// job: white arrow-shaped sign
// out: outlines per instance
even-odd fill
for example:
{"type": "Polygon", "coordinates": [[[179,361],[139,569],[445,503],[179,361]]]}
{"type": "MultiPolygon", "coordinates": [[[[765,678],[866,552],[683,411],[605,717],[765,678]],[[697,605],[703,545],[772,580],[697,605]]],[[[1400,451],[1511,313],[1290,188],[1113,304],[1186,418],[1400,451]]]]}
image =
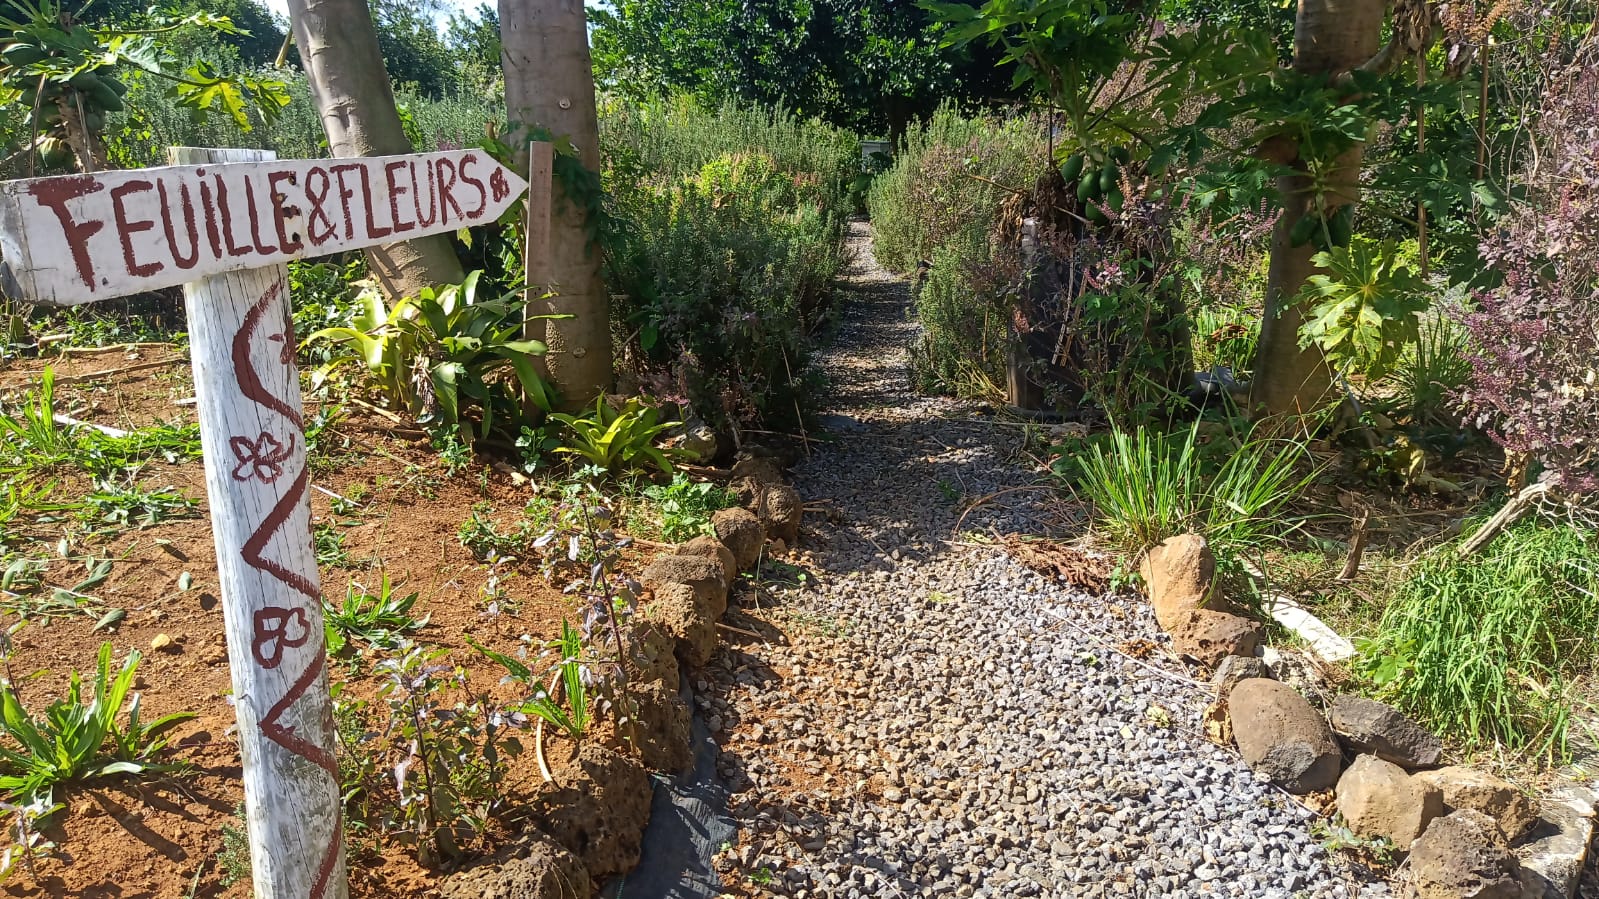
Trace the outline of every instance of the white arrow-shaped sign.
{"type": "Polygon", "coordinates": [[[0,182],[0,288],[14,297],[46,305],[74,305],[193,282],[203,277],[441,233],[494,221],[528,188],[527,182],[483,151],[470,149],[401,156],[180,166],[0,182]]]}

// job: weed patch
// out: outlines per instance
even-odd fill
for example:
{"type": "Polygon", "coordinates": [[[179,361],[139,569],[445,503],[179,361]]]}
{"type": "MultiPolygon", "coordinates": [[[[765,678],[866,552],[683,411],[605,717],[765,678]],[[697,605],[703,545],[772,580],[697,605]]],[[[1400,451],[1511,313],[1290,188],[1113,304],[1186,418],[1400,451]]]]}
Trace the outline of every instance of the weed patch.
{"type": "Polygon", "coordinates": [[[1595,662],[1594,634],[1599,628],[1599,553],[1593,533],[1571,527],[1527,522],[1504,533],[1479,555],[1459,560],[1450,546],[1421,561],[1398,587],[1373,638],[1360,642],[1362,670],[1378,693],[1471,749],[1495,744],[1557,758],[1565,753],[1573,706],[1567,688],[1595,662]]]}

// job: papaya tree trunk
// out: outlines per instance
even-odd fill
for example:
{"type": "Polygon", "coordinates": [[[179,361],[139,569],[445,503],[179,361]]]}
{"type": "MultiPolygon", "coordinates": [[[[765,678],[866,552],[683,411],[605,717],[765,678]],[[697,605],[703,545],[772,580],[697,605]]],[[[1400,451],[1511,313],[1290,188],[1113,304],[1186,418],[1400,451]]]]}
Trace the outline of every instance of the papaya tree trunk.
{"type": "MultiPolygon", "coordinates": [[[[361,157],[408,154],[416,151],[402,126],[389,78],[379,48],[375,26],[367,0],[288,0],[292,31],[332,153],[336,157],[361,157]]],[[[390,297],[415,296],[422,287],[462,281],[462,266],[447,235],[434,235],[368,249],[367,254],[374,274],[390,297]]]]}
{"type": "MultiPolygon", "coordinates": [[[[1305,312],[1296,299],[1310,276],[1318,272],[1311,260],[1317,250],[1311,245],[1293,247],[1290,235],[1295,225],[1312,210],[1316,192],[1309,168],[1298,147],[1274,148],[1296,172],[1278,179],[1283,211],[1273,235],[1262,328],[1250,399],[1254,412],[1268,414],[1306,414],[1324,403],[1332,388],[1332,375],[1323,353],[1317,347],[1301,348],[1299,335],[1305,312]]],[[[1300,0],[1296,17],[1294,70],[1308,74],[1343,74],[1367,64],[1376,56],[1386,11],[1385,0],[1300,0]]],[[[1358,144],[1335,159],[1320,178],[1322,208],[1329,217],[1338,207],[1356,204],[1364,146],[1358,144]]]]}
{"type": "MultiPolygon", "coordinates": [[[[532,129],[544,129],[555,141],[568,140],[576,152],[576,159],[593,177],[587,182],[597,191],[600,162],[596,104],[583,0],[499,0],[503,63],[509,122],[522,129],[512,135],[523,155],[532,129]]],[[[573,316],[545,322],[541,330],[549,349],[545,361],[564,408],[575,409],[590,405],[595,397],[610,388],[613,377],[608,295],[601,277],[601,248],[591,239],[590,216],[597,213],[598,192],[575,195],[568,192],[578,179],[557,176],[552,198],[549,240],[548,285],[531,285],[530,312],[573,316]]]]}

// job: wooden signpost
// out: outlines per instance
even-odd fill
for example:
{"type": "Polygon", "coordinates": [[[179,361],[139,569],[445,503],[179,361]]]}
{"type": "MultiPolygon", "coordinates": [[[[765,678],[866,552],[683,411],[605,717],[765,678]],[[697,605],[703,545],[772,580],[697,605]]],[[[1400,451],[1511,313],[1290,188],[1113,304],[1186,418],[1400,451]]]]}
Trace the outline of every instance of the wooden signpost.
{"type": "Polygon", "coordinates": [[[339,793],[319,580],[311,538],[309,481],[294,332],[284,262],[493,222],[528,188],[527,182],[478,149],[382,158],[277,161],[266,151],[173,149],[173,167],[0,182],[0,288],[15,298],[47,305],[73,305],[183,284],[207,486],[239,732],[255,896],[259,899],[342,899],[347,895],[339,793]]]}

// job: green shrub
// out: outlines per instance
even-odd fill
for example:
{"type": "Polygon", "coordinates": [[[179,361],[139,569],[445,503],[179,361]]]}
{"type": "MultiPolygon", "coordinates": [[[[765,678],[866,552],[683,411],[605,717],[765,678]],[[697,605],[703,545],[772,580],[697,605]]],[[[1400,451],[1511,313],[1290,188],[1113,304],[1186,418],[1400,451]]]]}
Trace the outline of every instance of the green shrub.
{"type": "Polygon", "coordinates": [[[922,129],[908,132],[890,168],[873,180],[866,199],[874,231],[874,253],[880,264],[907,273],[925,260],[930,264],[916,298],[916,312],[924,331],[912,349],[913,369],[923,390],[985,397],[1001,393],[1005,378],[1008,326],[1021,276],[1014,257],[995,253],[991,239],[1005,199],[1015,190],[1030,190],[1047,167],[1047,151],[1039,124],[1023,118],[967,117],[946,106],[922,129]]]}
{"type": "Polygon", "coordinates": [[[1090,442],[1060,456],[1054,470],[1093,503],[1097,523],[1110,541],[1122,549],[1135,554],[1181,533],[1201,532],[1222,555],[1276,538],[1293,526],[1284,516],[1287,507],[1308,485],[1313,476],[1302,473],[1309,456],[1302,443],[1247,434],[1237,441],[1219,440],[1208,445],[1201,443],[1198,422],[1188,429],[1167,435],[1142,426],[1131,432],[1114,429],[1100,442],[1090,442]]]}
{"type": "Polygon", "coordinates": [[[1380,695],[1471,749],[1497,745],[1558,757],[1565,753],[1573,708],[1567,688],[1596,661],[1594,634],[1599,628],[1599,541],[1586,529],[1528,521],[1504,533],[1478,555],[1462,559],[1448,546],[1419,562],[1392,597],[1374,637],[1360,642],[1361,665],[1380,695]]]}
{"type": "Polygon", "coordinates": [[[952,106],[943,106],[923,129],[908,131],[891,167],[872,182],[867,201],[874,232],[874,253],[881,264],[908,273],[941,246],[981,252],[986,246],[1008,188],[1029,191],[1048,165],[1044,131],[1038,122],[1024,118],[964,117],[952,106]]]}
{"type": "Polygon", "coordinates": [[[713,115],[679,99],[638,108],[607,107],[602,122],[606,182],[621,229],[609,246],[607,273],[614,299],[613,315],[627,337],[624,353],[648,388],[687,404],[695,415],[715,424],[782,426],[791,422],[805,404],[810,335],[824,311],[839,267],[850,180],[859,167],[857,142],[843,132],[781,112],[727,105],[713,115]]]}
{"type": "Polygon", "coordinates": [[[989,260],[985,238],[980,245],[934,247],[930,266],[916,297],[916,312],[923,330],[911,348],[912,367],[920,389],[929,392],[946,392],[968,397],[986,397],[1004,393],[1009,313],[1014,301],[1016,268],[989,260]]]}

